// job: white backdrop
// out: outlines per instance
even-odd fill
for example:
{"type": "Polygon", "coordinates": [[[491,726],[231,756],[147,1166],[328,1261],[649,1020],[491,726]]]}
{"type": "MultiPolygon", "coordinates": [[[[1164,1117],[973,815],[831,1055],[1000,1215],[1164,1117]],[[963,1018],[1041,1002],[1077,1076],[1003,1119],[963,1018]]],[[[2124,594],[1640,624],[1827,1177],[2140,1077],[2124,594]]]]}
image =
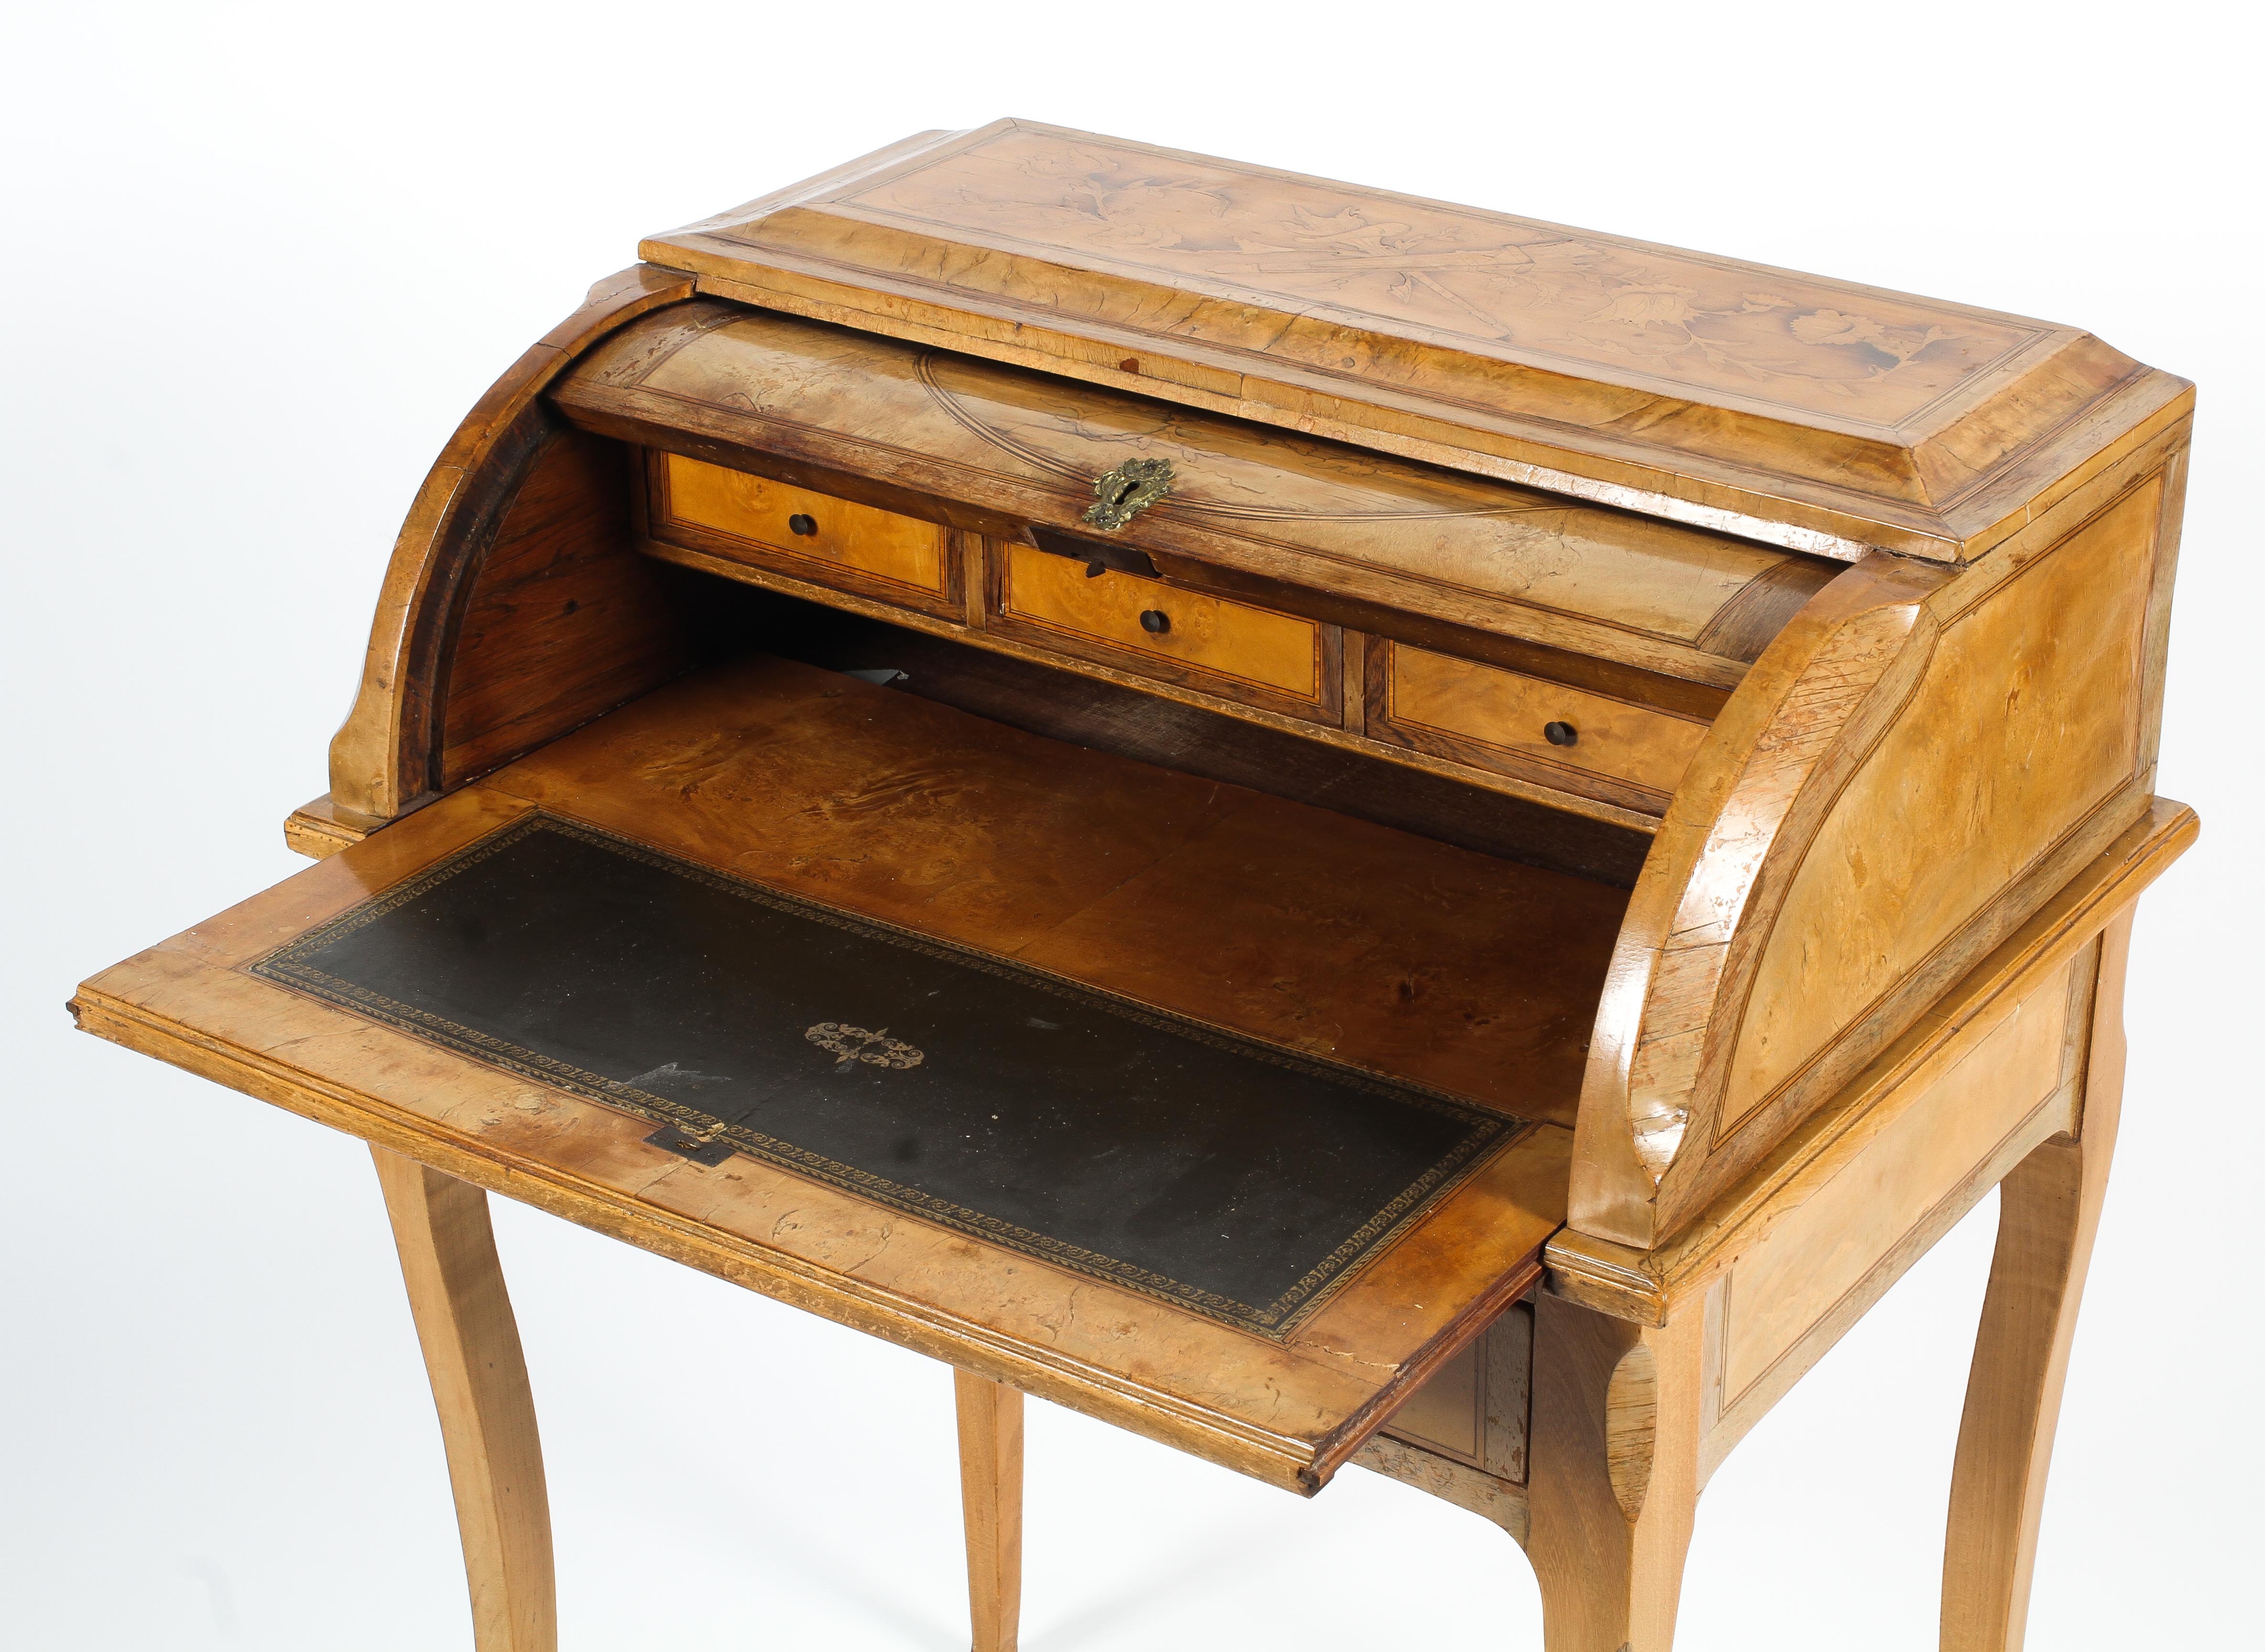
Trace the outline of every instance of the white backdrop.
{"type": "MultiPolygon", "coordinates": [[[[292,872],[280,819],[317,792],[397,520],[430,459],[490,379],[652,231],[684,222],[918,130],[1018,114],[2070,321],[2203,385],[2159,787],[2203,811],[2205,836],[2144,907],[2135,949],[2128,1113],[2052,1474],[2030,1645],[2049,1649],[2242,1644],[2254,1629],[2256,1356],[2247,1152],[2261,1087],[2239,1044],[2258,1030],[2257,523],[2245,513],[2261,429],[2254,49],[2230,6],[1300,6],[455,5],[22,7],[6,34],[5,649],[6,1175],[0,1452],[0,1643],[33,1652],[443,1648],[470,1643],[441,1448],[367,1155],[356,1142],[69,1030],[61,1005],[78,979],[292,872]]],[[[497,1210],[543,1419],[568,1648],[965,1648],[948,1378],[943,1368],[522,1209],[497,1210]]],[[[1515,1546],[1484,1522],[1358,1470],[1307,1503],[1040,1404],[1031,1418],[1030,1652],[1540,1646],[1536,1591],[1515,1546]]],[[[1695,1652],[1929,1648],[1948,1467],[1994,1212],[1987,1204],[1919,1267],[1731,1458],[1701,1503],[1681,1641],[1695,1652]]]]}

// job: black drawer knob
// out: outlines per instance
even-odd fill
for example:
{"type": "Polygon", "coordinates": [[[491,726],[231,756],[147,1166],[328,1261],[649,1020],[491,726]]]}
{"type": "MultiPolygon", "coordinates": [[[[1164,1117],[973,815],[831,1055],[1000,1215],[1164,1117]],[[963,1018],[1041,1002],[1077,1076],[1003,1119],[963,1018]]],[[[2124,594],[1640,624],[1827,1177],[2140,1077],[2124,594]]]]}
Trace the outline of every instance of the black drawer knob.
{"type": "Polygon", "coordinates": [[[1544,735],[1550,744],[1559,746],[1571,746],[1577,743],[1578,732],[1575,726],[1563,721],[1552,721],[1545,725],[1544,735]]]}
{"type": "Polygon", "coordinates": [[[814,536],[818,532],[818,526],[813,517],[804,513],[796,513],[788,518],[788,526],[791,533],[798,536],[814,536]]]}
{"type": "Polygon", "coordinates": [[[1163,611],[1157,609],[1143,610],[1140,615],[1140,622],[1144,630],[1152,634],[1160,635],[1168,632],[1171,627],[1169,618],[1163,611]]]}

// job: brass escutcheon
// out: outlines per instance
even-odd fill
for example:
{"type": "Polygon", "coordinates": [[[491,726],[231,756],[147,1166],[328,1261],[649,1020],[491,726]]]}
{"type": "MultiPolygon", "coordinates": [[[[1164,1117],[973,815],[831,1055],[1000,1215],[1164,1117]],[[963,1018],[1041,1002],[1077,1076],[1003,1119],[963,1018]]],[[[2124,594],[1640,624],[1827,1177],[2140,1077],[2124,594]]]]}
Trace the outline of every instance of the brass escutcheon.
{"type": "Polygon", "coordinates": [[[1106,532],[1124,527],[1135,514],[1172,491],[1173,472],[1169,460],[1141,458],[1126,461],[1096,479],[1092,486],[1097,502],[1084,513],[1082,521],[1106,532]]]}

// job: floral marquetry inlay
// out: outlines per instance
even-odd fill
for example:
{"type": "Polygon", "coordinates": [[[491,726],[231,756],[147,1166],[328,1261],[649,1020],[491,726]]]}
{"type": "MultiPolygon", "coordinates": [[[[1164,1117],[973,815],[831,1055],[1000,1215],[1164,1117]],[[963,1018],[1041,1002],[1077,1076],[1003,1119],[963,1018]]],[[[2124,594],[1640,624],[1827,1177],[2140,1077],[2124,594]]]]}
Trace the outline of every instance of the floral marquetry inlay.
{"type": "MultiPolygon", "coordinates": [[[[1176,284],[1402,319],[1465,347],[1498,346],[1591,368],[1630,370],[1706,393],[1725,390],[1887,426],[1901,424],[1974,373],[2043,335],[2043,326],[1510,216],[1316,182],[1093,139],[1016,127],[935,157],[841,200],[841,206],[887,219],[974,233],[1059,258],[1172,273],[1176,284]]],[[[1353,372],[1365,365],[1358,351],[1311,364],[1353,372]]]]}
{"type": "Polygon", "coordinates": [[[2104,430],[2181,418],[2189,389],[2074,328],[1729,258],[1055,127],[1008,120],[966,133],[925,135],[799,186],[644,243],[645,258],[692,273],[711,295],[1147,395],[1845,560],[1878,546],[1934,559],[1968,560],[2010,530],[2036,480],[2104,430]]]}

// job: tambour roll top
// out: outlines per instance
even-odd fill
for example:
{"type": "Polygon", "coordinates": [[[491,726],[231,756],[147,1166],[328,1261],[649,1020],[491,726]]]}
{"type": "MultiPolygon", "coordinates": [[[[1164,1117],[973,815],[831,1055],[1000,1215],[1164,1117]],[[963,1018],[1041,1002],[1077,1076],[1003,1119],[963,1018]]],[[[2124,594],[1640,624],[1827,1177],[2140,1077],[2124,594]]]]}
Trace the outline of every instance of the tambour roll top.
{"type": "Polygon", "coordinates": [[[903,513],[1016,535],[1026,525],[1205,564],[1722,688],[1735,684],[1760,647],[1835,571],[1833,564],[1723,535],[975,359],[710,299],[650,316],[607,340],[566,374],[550,393],[568,417],[593,431],[776,470],[785,461],[891,486],[903,513]],[[1092,523],[1096,480],[1142,460],[1169,466],[1169,490],[1115,529],[1092,523]]]}

